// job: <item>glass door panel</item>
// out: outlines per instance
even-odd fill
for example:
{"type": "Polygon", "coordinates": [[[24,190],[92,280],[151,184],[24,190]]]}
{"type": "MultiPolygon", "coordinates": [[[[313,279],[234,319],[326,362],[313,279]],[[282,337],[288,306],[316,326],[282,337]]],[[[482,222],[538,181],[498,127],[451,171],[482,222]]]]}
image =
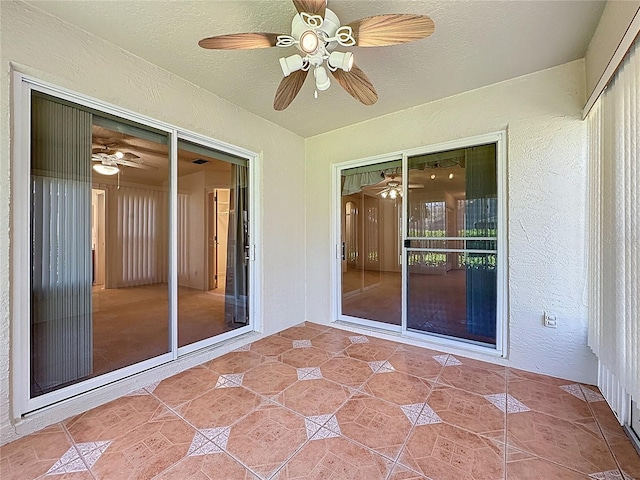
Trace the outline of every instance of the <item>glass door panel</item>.
{"type": "Polygon", "coordinates": [[[496,144],[489,144],[444,152],[408,157],[407,232],[406,258],[407,278],[407,329],[426,332],[496,346],[497,278],[497,189],[496,144]]]}
{"type": "Polygon", "coordinates": [[[402,280],[400,256],[401,235],[399,218],[402,207],[400,189],[390,198],[388,184],[401,168],[400,160],[363,167],[342,170],[341,219],[342,260],[341,265],[341,315],[401,326],[401,284],[402,280]]]}
{"type": "Polygon", "coordinates": [[[159,356],[169,351],[168,270],[169,216],[168,201],[169,162],[166,135],[141,126],[102,117],[88,109],[33,92],[31,106],[31,261],[30,398],[35,398],[94,377],[159,356]]]}
{"type": "Polygon", "coordinates": [[[247,325],[249,321],[248,314],[249,223],[248,212],[248,193],[249,189],[247,160],[239,158],[180,139],[178,145],[178,331],[178,346],[183,347],[247,325]]]}

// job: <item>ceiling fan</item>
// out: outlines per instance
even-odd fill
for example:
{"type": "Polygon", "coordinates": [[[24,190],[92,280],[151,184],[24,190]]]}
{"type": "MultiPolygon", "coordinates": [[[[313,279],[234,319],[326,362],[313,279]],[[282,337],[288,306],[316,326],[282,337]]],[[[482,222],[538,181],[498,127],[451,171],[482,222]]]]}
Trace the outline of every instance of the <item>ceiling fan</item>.
{"type": "Polygon", "coordinates": [[[280,58],[280,63],[284,76],[276,92],[273,107],[280,112],[289,106],[301,89],[309,71],[313,69],[316,87],[315,95],[329,88],[330,82],[327,70],[351,96],[365,105],[373,105],[379,99],[376,90],[364,72],[354,64],[353,52],[337,52],[336,47],[366,47],[385,46],[405,43],[428,37],[434,32],[435,26],[431,18],[425,15],[403,14],[375,15],[342,26],[336,14],[326,7],[327,0],[292,0],[298,12],[293,18],[290,35],[269,33],[236,33],[205,38],[199,41],[200,47],[208,49],[247,49],[296,46],[302,53],[280,58]]]}
{"type": "Polygon", "coordinates": [[[135,161],[141,157],[129,152],[122,152],[114,148],[117,144],[111,144],[103,144],[96,148],[92,148],[92,162],[101,162],[93,165],[93,169],[97,172],[103,175],[114,175],[120,173],[120,166],[124,166],[141,169],[152,170],[156,168],[151,166],[135,161]]]}
{"type": "MultiPolygon", "coordinates": [[[[388,197],[394,200],[399,196],[402,197],[402,184],[399,178],[396,173],[386,174],[383,171],[381,175],[387,180],[385,184],[378,188],[382,188],[378,193],[381,197],[386,199],[388,197]]],[[[408,187],[409,189],[420,188],[424,188],[424,184],[409,184],[408,187]]]]}

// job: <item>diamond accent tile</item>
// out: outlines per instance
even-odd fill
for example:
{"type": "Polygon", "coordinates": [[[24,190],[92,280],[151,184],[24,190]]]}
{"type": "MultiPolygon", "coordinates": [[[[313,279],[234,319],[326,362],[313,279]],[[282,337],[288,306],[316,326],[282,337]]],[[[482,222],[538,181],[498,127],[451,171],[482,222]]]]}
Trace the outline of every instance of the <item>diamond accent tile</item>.
{"type": "Polygon", "coordinates": [[[55,475],[67,473],[86,471],[88,469],[82,460],[78,451],[75,447],[70,447],[63,455],[46,473],[46,475],[55,475]]]}
{"type": "Polygon", "coordinates": [[[367,337],[365,336],[350,336],[349,338],[352,344],[367,343],[369,343],[369,341],[367,337]]]}
{"type": "Polygon", "coordinates": [[[585,401],[584,394],[583,394],[579,384],[572,384],[568,385],[560,386],[559,388],[572,395],[581,400],[585,401]]]}
{"type": "Polygon", "coordinates": [[[418,404],[406,405],[402,405],[401,408],[404,413],[411,423],[415,425],[424,406],[424,403],[420,403],[418,404]]]}
{"type": "Polygon", "coordinates": [[[112,442],[110,441],[103,441],[101,442],[97,442],[81,443],[76,445],[82,456],[85,460],[89,468],[93,466],[106,450],[112,442]]]}
{"type": "Polygon", "coordinates": [[[510,395],[500,394],[494,394],[492,395],[485,395],[484,398],[486,399],[503,412],[508,413],[515,413],[531,411],[529,410],[531,409],[510,395]]]}
{"type": "Polygon", "coordinates": [[[224,375],[220,375],[214,388],[229,388],[238,387],[242,385],[243,378],[244,374],[228,374],[224,375]]]}
{"type": "Polygon", "coordinates": [[[54,475],[77,472],[87,471],[87,467],[92,467],[102,455],[112,442],[110,441],[104,441],[100,442],[77,443],[76,447],[69,448],[61,458],[47,471],[46,475],[54,475]]]}
{"type": "Polygon", "coordinates": [[[236,349],[232,350],[232,352],[243,352],[250,351],[251,343],[244,345],[236,349]]]}
{"type": "Polygon", "coordinates": [[[298,380],[307,380],[322,379],[323,377],[321,371],[319,367],[306,367],[304,368],[298,368],[297,370],[298,380]]]}
{"type": "Polygon", "coordinates": [[[129,397],[132,396],[138,396],[149,395],[149,392],[143,388],[141,388],[130,392],[123,396],[129,397]]]}
{"type": "Polygon", "coordinates": [[[218,446],[214,444],[206,437],[202,433],[198,432],[194,436],[191,443],[187,453],[187,457],[193,456],[204,455],[208,453],[218,453],[223,451],[218,446]],[[206,452],[201,451],[205,450],[206,452]]]}
{"type": "Polygon", "coordinates": [[[427,403],[425,403],[423,408],[418,417],[415,423],[416,426],[427,425],[431,424],[442,423],[443,421],[427,403]]]}
{"type": "Polygon", "coordinates": [[[139,396],[148,395],[154,391],[158,386],[160,383],[160,381],[158,381],[139,389],[133,391],[123,396],[139,396]]]}
{"type": "Polygon", "coordinates": [[[224,449],[226,449],[227,443],[230,435],[231,427],[217,427],[213,428],[205,429],[200,429],[200,433],[201,433],[214,442],[219,446],[224,449]]]}
{"type": "Polygon", "coordinates": [[[311,341],[309,340],[294,340],[292,342],[293,344],[293,348],[308,348],[312,346],[311,341]]]}
{"type": "Polygon", "coordinates": [[[441,355],[437,355],[432,357],[434,359],[439,363],[444,366],[451,366],[462,365],[462,363],[458,359],[451,355],[445,354],[441,355]]]}
{"type": "Polygon", "coordinates": [[[371,362],[368,362],[368,364],[374,373],[385,373],[394,372],[395,368],[387,361],[375,361],[371,362]]]}
{"type": "Polygon", "coordinates": [[[321,415],[317,416],[313,416],[305,417],[305,421],[307,432],[307,438],[310,440],[318,440],[339,437],[341,436],[341,431],[335,415],[321,415]]]}
{"type": "Polygon", "coordinates": [[[313,416],[305,417],[305,422],[307,439],[311,439],[315,433],[319,431],[323,427],[321,427],[328,419],[331,415],[321,415],[317,416],[313,416]]]}
{"type": "Polygon", "coordinates": [[[605,399],[601,394],[581,385],[581,389],[587,401],[587,402],[592,403],[596,402],[605,401],[605,399]]]}
{"type": "Polygon", "coordinates": [[[588,475],[589,478],[595,480],[627,480],[621,475],[619,470],[612,470],[608,471],[593,473],[588,475]]]}

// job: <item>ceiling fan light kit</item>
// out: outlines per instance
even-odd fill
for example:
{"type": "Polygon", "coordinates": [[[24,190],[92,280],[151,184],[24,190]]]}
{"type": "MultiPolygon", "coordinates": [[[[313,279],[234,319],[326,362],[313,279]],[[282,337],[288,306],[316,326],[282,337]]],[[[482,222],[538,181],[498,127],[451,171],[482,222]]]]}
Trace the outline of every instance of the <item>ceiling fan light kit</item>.
{"type": "Polygon", "coordinates": [[[338,46],[345,47],[361,46],[365,47],[384,46],[410,42],[431,36],[435,27],[431,18],[425,15],[399,14],[379,15],[362,19],[342,26],[337,15],[326,7],[326,0],[292,0],[298,12],[292,19],[290,35],[267,33],[241,33],[216,36],[202,39],[198,44],[204,49],[248,49],[274,47],[286,48],[296,46],[303,55],[296,54],[278,59],[284,76],[277,90],[274,101],[274,109],[283,110],[287,108],[301,89],[309,70],[313,67],[316,86],[315,97],[322,91],[327,90],[331,83],[327,69],[350,95],[365,105],[373,105],[378,99],[377,92],[363,71],[354,64],[353,52],[334,51],[338,46]]]}
{"type": "Polygon", "coordinates": [[[101,163],[93,165],[93,170],[102,175],[107,175],[109,176],[118,174],[120,170],[117,166],[110,165],[106,165],[101,163]]]}

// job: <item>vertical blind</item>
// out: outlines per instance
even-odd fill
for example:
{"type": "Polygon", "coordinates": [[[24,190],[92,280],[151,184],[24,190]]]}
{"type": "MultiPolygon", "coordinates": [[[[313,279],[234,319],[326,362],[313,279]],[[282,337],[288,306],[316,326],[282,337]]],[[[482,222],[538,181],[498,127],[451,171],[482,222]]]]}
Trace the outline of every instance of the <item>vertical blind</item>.
{"type": "Polygon", "coordinates": [[[31,226],[32,269],[31,274],[31,396],[35,397],[91,374],[93,364],[91,287],[92,281],[91,250],[91,165],[89,160],[91,153],[91,114],[35,95],[32,99],[31,226]]]}
{"type": "Polygon", "coordinates": [[[640,163],[639,119],[640,113],[640,50],[637,39],[607,89],[595,104],[588,117],[590,141],[589,206],[590,237],[589,242],[589,344],[601,363],[617,380],[628,395],[640,401],[640,163]]]}
{"type": "Polygon", "coordinates": [[[108,211],[115,213],[107,216],[107,241],[108,261],[106,288],[116,288],[164,283],[168,282],[168,192],[159,190],[123,186],[119,189],[112,185],[107,185],[108,211]]]}

